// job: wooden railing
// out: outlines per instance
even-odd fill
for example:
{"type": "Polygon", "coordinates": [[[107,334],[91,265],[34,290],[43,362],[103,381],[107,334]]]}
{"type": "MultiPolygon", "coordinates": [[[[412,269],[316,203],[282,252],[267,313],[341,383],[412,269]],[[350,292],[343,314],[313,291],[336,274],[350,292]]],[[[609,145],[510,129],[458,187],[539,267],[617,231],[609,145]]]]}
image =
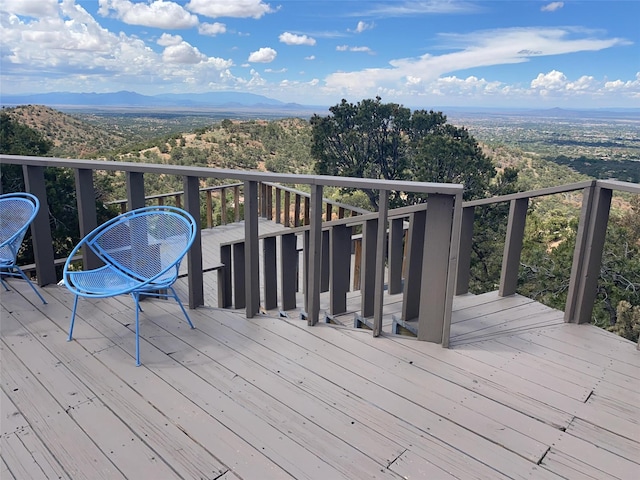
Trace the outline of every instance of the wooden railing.
{"type": "MultiPolygon", "coordinates": [[[[280,223],[286,226],[296,227],[309,224],[309,216],[310,194],[301,191],[296,189],[268,182],[259,182],[259,212],[261,217],[280,223]]],[[[244,218],[240,209],[242,202],[242,183],[236,183],[200,188],[201,201],[204,197],[206,228],[212,228],[217,225],[225,225],[231,222],[237,222],[244,218]],[[214,210],[213,206],[216,201],[220,204],[220,221],[216,222],[213,214],[214,210]],[[232,192],[232,198],[230,203],[228,197],[228,192],[232,192]],[[233,215],[229,216],[229,208],[233,208],[233,215]]],[[[324,211],[323,220],[352,216],[370,212],[360,208],[323,198],[324,211]]],[[[176,191],[168,193],[145,196],[145,205],[160,205],[171,204],[181,208],[185,191],[176,191]]],[[[116,205],[122,214],[128,210],[128,199],[122,199],[105,203],[109,205],[116,205]]]]}
{"type": "MultiPolygon", "coordinates": [[[[47,205],[44,169],[48,167],[70,168],[75,172],[79,227],[81,236],[87,234],[97,226],[94,180],[94,171],[121,171],[126,175],[127,207],[131,209],[145,206],[144,174],[176,175],[183,177],[182,207],[199,219],[201,202],[199,185],[202,178],[213,178],[242,183],[245,237],[242,247],[244,270],[242,284],[245,314],[248,318],[258,315],[260,307],[260,264],[258,226],[259,211],[272,212],[278,217],[278,191],[283,197],[282,221],[286,222],[287,191],[291,197],[292,191],[282,187],[273,195],[273,184],[304,185],[310,191],[306,195],[294,195],[292,224],[303,223],[306,237],[304,281],[305,312],[309,325],[317,323],[320,312],[320,293],[323,281],[322,270],[323,216],[333,217],[334,209],[347,211],[344,205],[331,204],[331,209],[324,202],[322,193],[325,186],[358,189],[372,189],[379,192],[379,212],[334,220],[333,230],[341,223],[346,224],[362,217],[363,233],[363,256],[368,259],[363,276],[366,314],[372,314],[375,336],[381,332],[385,278],[385,240],[387,233],[389,193],[393,191],[427,194],[428,211],[421,208],[432,228],[427,229],[424,242],[413,247],[424,251],[425,261],[431,259],[438,268],[418,269],[423,272],[419,294],[412,297],[418,304],[417,310],[423,339],[441,343],[448,332],[454,293],[459,233],[462,207],[462,185],[377,180],[323,176],[279,174],[198,167],[176,166],[90,160],[71,160],[54,158],[0,155],[0,164],[17,164],[23,166],[26,189],[40,199],[42,205],[47,205]],[[431,282],[438,288],[426,288],[431,282]]],[[[47,207],[41,209],[31,227],[38,284],[45,285],[57,281],[47,207]]],[[[202,249],[200,231],[185,261],[188,270],[189,308],[195,308],[204,304],[202,249]]],[[[95,268],[92,258],[83,258],[84,267],[95,268]]],[[[342,298],[336,280],[329,287],[336,290],[336,298],[342,298]]]]}
{"type": "MultiPolygon", "coordinates": [[[[418,338],[448,346],[453,296],[468,291],[474,212],[477,207],[504,202],[510,205],[498,295],[505,296],[515,294],[528,207],[531,198],[564,193],[582,191],[582,203],[565,310],[565,322],[586,323],[591,322],[613,191],[640,194],[640,185],[613,181],[591,181],[463,203],[461,185],[386,181],[323,176],[290,175],[191,167],[0,155],[0,164],[18,164],[23,166],[26,188],[46,206],[45,167],[63,167],[75,170],[80,231],[83,236],[97,226],[93,173],[97,170],[123,171],[126,176],[128,209],[146,205],[143,176],[149,172],[183,176],[184,192],[179,192],[181,205],[196,217],[200,215],[201,197],[200,178],[215,178],[241,182],[245,234],[243,241],[222,245],[221,258],[225,267],[221,272],[219,301],[221,306],[244,308],[247,317],[254,317],[261,308],[296,309],[297,278],[299,236],[302,247],[302,290],[304,297],[302,308],[310,326],[318,322],[320,311],[320,293],[328,290],[330,298],[329,316],[344,312],[349,286],[354,227],[361,229],[361,258],[355,262],[360,268],[360,316],[372,326],[374,336],[381,333],[384,295],[402,293],[403,302],[400,323],[413,323],[418,338]],[[324,201],[322,194],[324,186],[376,189],[379,193],[379,211],[371,213],[354,211],[346,218],[346,206],[324,201]],[[388,211],[388,198],[391,191],[427,193],[427,203],[388,211]],[[289,230],[271,235],[258,236],[259,214],[294,227],[289,230]],[[303,194],[278,184],[306,185],[311,193],[303,194]],[[278,261],[281,271],[279,287],[277,280],[278,261]],[[260,262],[260,244],[264,255],[260,262]]],[[[41,285],[57,282],[47,209],[42,207],[32,226],[37,281],[41,285]]],[[[199,236],[187,257],[190,309],[204,304],[204,295],[201,242],[199,236]]],[[[91,258],[83,258],[85,265],[91,267],[91,258]]]]}

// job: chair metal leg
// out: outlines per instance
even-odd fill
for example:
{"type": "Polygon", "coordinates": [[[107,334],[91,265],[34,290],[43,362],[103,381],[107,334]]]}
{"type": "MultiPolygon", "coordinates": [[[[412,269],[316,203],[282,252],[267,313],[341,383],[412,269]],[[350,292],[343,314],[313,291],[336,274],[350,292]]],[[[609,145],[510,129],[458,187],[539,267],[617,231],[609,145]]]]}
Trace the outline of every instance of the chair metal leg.
{"type": "Polygon", "coordinates": [[[10,288],[9,290],[8,286],[2,277],[0,275],[0,282],[3,286],[5,289],[5,291],[10,291],[10,288]]]}
{"type": "Polygon", "coordinates": [[[139,335],[139,314],[141,309],[139,307],[139,295],[136,293],[131,293],[135,301],[136,309],[135,327],[136,329],[135,335],[136,339],[136,366],[141,366],[140,358],[139,335]]]}
{"type": "Polygon", "coordinates": [[[169,289],[172,293],[173,298],[174,298],[182,310],[186,318],[191,329],[195,328],[190,319],[189,315],[188,315],[186,310],[183,305],[176,293],[173,287],[169,287],[169,289]]]}
{"type": "Polygon", "coordinates": [[[23,279],[27,281],[27,282],[31,288],[41,300],[43,304],[47,304],[46,300],[45,300],[35,287],[31,281],[26,275],[19,267],[14,265],[13,267],[20,275],[23,279]]]}
{"type": "Polygon", "coordinates": [[[79,296],[77,295],[76,294],[74,301],[70,323],[68,338],[67,340],[70,341],[72,340],[72,336],[74,325],[75,320],[76,312],[79,296]]]}

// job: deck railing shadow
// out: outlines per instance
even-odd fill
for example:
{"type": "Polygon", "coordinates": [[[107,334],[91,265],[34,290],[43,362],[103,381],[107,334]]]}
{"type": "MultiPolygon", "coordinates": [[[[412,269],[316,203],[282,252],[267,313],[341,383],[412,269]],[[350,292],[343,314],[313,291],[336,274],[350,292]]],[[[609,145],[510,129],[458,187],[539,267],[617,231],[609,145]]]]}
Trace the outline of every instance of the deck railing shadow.
{"type": "MultiPolygon", "coordinates": [[[[502,202],[510,204],[499,290],[500,297],[515,293],[528,206],[531,198],[567,192],[582,191],[582,204],[565,311],[565,322],[587,323],[591,320],[613,191],[640,194],[640,185],[611,181],[591,181],[463,203],[461,185],[374,180],[323,176],[278,174],[197,167],[0,155],[0,164],[22,164],[27,191],[37,196],[43,205],[47,205],[44,171],[48,166],[74,169],[80,234],[84,235],[97,226],[94,177],[96,171],[119,171],[125,174],[127,191],[126,209],[140,208],[150,202],[167,202],[167,197],[199,219],[203,200],[206,207],[205,226],[214,227],[212,203],[216,194],[221,205],[221,223],[227,221],[228,196],[231,191],[232,219],[244,221],[244,240],[222,245],[218,300],[221,307],[243,308],[247,317],[257,316],[262,308],[296,309],[296,293],[301,290],[304,298],[301,308],[309,324],[314,325],[320,319],[320,292],[329,292],[329,316],[344,312],[351,280],[357,279],[354,289],[360,289],[360,318],[371,325],[374,337],[381,334],[384,296],[402,293],[402,313],[396,322],[413,330],[419,339],[448,345],[453,297],[468,291],[474,211],[477,207],[502,202]],[[380,207],[377,212],[368,213],[323,199],[323,187],[367,188],[379,191],[380,207]],[[183,178],[184,190],[146,198],[144,191],[144,174],[178,175],[183,178]],[[389,211],[388,198],[393,191],[426,194],[426,203],[389,211]],[[276,234],[257,235],[259,215],[292,228],[276,234]],[[200,188],[201,179],[219,178],[229,183],[219,187],[200,188]],[[306,185],[310,193],[302,193],[285,185],[306,185]],[[354,263],[351,259],[351,251],[359,251],[359,257],[354,263]],[[302,277],[297,273],[302,264],[302,277]]],[[[32,227],[37,282],[41,285],[57,282],[47,208],[42,208],[32,227]]],[[[205,304],[201,239],[199,234],[186,260],[188,271],[189,308],[205,304]]],[[[90,268],[93,258],[82,258],[90,268]]]]}

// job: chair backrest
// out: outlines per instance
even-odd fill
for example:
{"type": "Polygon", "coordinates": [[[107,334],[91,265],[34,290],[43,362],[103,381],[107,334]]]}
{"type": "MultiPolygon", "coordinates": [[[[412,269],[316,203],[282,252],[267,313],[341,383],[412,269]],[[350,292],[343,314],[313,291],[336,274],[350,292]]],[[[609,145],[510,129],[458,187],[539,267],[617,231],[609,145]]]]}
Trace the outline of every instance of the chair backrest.
{"type": "Polygon", "coordinates": [[[37,214],[40,205],[38,199],[33,195],[26,193],[11,193],[0,195],[0,263],[14,263],[23,240],[29,226],[37,214]]]}
{"type": "Polygon", "coordinates": [[[86,245],[93,250],[102,261],[113,266],[142,281],[146,281],[168,275],[177,275],[180,262],[193,243],[197,230],[197,225],[193,217],[187,212],[179,208],[168,206],[153,206],[134,210],[121,215],[100,226],[85,238],[86,245]]]}

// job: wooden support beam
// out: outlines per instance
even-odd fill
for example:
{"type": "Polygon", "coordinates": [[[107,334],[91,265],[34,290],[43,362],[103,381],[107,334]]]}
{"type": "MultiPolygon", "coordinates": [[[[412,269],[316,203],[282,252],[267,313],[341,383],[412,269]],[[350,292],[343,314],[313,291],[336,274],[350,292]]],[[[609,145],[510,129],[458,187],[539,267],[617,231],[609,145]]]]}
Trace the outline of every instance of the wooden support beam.
{"type": "MultiPolygon", "coordinates": [[[[83,238],[97,227],[96,197],[93,179],[93,171],[89,169],[75,169],[75,176],[76,199],[78,211],[79,229],[81,238],[83,238]]],[[[84,269],[96,269],[103,265],[94,252],[90,249],[83,249],[82,253],[84,269]]]]}
{"type": "Polygon", "coordinates": [[[311,195],[309,203],[309,212],[308,221],[310,222],[309,241],[308,285],[309,291],[304,293],[307,296],[308,316],[307,320],[309,325],[313,325],[317,324],[320,308],[321,271],[322,241],[322,195],[323,189],[322,185],[311,185],[311,195]]]}
{"type": "Polygon", "coordinates": [[[499,290],[498,295],[502,297],[512,295],[516,293],[518,275],[526,221],[529,198],[519,198],[511,201],[503,257],[499,290]]]}
{"type": "Polygon", "coordinates": [[[380,335],[382,331],[383,301],[384,301],[384,279],[387,241],[388,215],[388,207],[389,191],[384,189],[379,191],[379,203],[378,218],[376,238],[376,247],[374,291],[374,307],[373,336],[376,337],[380,335]]]}
{"type": "Polygon", "coordinates": [[[37,280],[38,285],[42,286],[53,283],[57,283],[57,278],[55,269],[53,245],[51,229],[49,218],[49,208],[47,198],[47,192],[44,173],[45,167],[37,166],[24,165],[23,169],[26,191],[37,197],[40,203],[40,208],[35,218],[30,227],[31,229],[37,280]]]}
{"type": "Polygon", "coordinates": [[[244,198],[245,202],[244,206],[245,226],[245,256],[246,306],[245,304],[247,318],[251,318],[259,313],[260,296],[259,257],[258,222],[258,182],[254,181],[246,181],[244,185],[244,198]]]}
{"type": "Polygon", "coordinates": [[[185,202],[184,209],[190,213],[196,221],[197,226],[196,236],[192,246],[187,254],[188,279],[189,291],[189,308],[193,309],[198,307],[204,305],[204,290],[203,265],[200,218],[200,206],[199,177],[185,176],[183,180],[185,202]]]}

